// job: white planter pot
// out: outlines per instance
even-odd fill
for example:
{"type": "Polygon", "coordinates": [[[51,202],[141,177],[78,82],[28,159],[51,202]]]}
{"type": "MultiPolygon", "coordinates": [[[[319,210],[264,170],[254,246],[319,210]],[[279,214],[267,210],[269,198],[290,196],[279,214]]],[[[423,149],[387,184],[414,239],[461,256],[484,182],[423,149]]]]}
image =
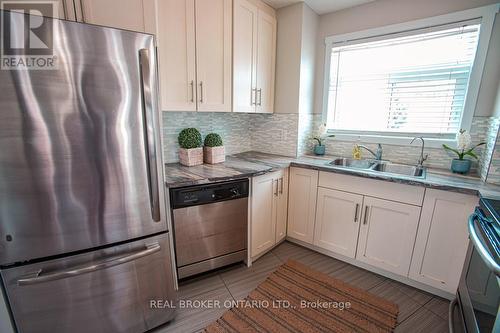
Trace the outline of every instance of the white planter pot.
{"type": "Polygon", "coordinates": [[[204,147],[204,159],[205,163],[212,164],[220,163],[225,161],[225,150],[224,146],[219,146],[217,147],[204,147]]]}
{"type": "Polygon", "coordinates": [[[189,166],[194,166],[203,164],[203,150],[200,146],[199,148],[186,149],[180,148],[179,151],[179,161],[182,165],[189,166]]]}

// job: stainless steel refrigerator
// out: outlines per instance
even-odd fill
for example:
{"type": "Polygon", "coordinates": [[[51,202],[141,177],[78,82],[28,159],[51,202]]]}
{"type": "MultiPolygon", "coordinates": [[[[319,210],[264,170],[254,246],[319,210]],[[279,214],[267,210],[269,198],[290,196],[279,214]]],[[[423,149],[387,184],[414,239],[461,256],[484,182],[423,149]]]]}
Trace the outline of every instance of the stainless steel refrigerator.
{"type": "MultiPolygon", "coordinates": [[[[17,330],[21,332],[143,332],[166,322],[173,318],[174,309],[150,307],[152,300],[175,301],[162,171],[155,51],[153,36],[144,34],[54,19],[53,52],[57,59],[57,69],[43,70],[0,70],[0,269],[3,286],[17,330]]],[[[16,21],[16,12],[0,11],[4,20],[16,21]]],[[[19,24],[15,29],[23,29],[22,19],[19,24]]]]}

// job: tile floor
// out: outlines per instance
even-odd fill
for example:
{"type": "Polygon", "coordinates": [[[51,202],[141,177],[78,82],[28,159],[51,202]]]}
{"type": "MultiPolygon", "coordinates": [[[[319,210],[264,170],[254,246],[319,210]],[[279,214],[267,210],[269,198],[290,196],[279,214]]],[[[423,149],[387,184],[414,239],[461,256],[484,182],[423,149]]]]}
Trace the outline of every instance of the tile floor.
{"type": "MultiPolygon", "coordinates": [[[[292,258],[318,270],[394,302],[399,305],[398,325],[395,331],[399,333],[414,332],[436,333],[441,332],[448,332],[448,301],[392,280],[288,242],[284,242],[270,252],[259,259],[249,268],[242,264],[233,266],[189,280],[181,284],[179,290],[179,300],[217,300],[222,305],[226,302],[242,299],[279,266],[288,259],[292,258]]],[[[222,315],[227,308],[222,307],[216,308],[194,308],[178,309],[175,320],[157,329],[153,333],[185,333],[198,332],[222,315]]]]}

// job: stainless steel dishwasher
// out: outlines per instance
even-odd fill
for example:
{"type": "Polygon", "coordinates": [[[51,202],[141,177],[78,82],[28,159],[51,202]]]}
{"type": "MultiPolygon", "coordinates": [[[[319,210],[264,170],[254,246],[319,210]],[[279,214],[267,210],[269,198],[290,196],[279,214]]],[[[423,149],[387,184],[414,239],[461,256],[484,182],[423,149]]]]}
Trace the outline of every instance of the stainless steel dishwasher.
{"type": "Polygon", "coordinates": [[[177,271],[180,279],[233,263],[246,260],[247,256],[248,202],[249,184],[248,178],[234,181],[185,187],[171,190],[171,204],[173,211],[173,225],[177,271]]]}

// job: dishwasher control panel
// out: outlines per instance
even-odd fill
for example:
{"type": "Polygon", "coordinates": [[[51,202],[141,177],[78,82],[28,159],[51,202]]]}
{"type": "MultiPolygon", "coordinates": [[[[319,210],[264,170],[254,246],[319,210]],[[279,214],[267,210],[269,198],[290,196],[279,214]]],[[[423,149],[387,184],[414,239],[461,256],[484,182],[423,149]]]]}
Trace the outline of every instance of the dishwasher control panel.
{"type": "Polygon", "coordinates": [[[170,191],[171,206],[173,209],[205,204],[248,197],[249,191],[249,180],[247,179],[225,182],[210,184],[198,185],[172,189],[170,191]]]}

